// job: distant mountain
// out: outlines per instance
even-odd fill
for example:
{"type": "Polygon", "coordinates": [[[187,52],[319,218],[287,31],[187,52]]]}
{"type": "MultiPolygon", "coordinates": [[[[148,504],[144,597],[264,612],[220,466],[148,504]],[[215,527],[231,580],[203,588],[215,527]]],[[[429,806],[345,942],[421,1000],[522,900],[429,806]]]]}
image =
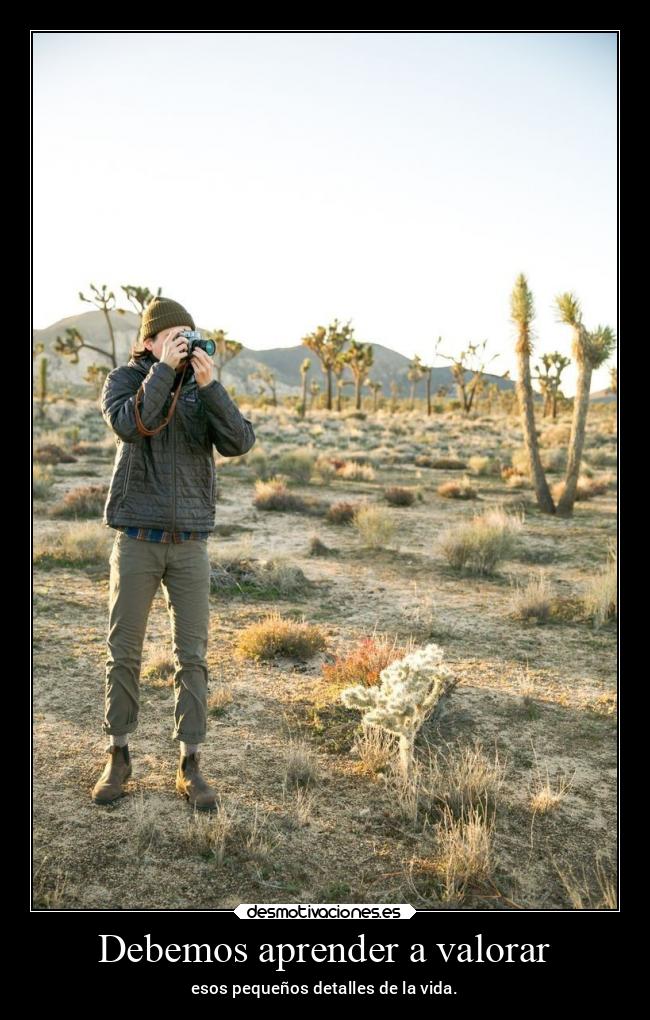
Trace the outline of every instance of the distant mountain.
{"type": "Polygon", "coordinates": [[[606,389],[595,391],[590,393],[590,402],[599,402],[606,403],[615,402],[617,398],[616,394],[606,389]]]}
{"type": "MultiPolygon", "coordinates": [[[[252,396],[259,393],[261,384],[250,376],[265,366],[275,374],[278,397],[301,394],[300,364],[307,358],[311,363],[308,381],[317,379],[324,393],[326,377],[315,354],[302,344],[258,351],[246,347],[224,368],[221,381],[227,386],[235,385],[238,393],[252,396]]],[[[104,314],[99,311],[90,311],[76,316],[65,318],[42,330],[33,330],[33,344],[43,343],[48,359],[48,375],[55,384],[73,385],[82,383],[88,366],[93,363],[109,365],[109,361],[95,352],[84,349],[80,351],[78,364],[74,365],[51,350],[58,334],[65,336],[66,328],[76,327],[87,342],[104,349],[109,347],[108,330],[104,314]]],[[[373,343],[374,363],[369,373],[371,380],[383,383],[381,393],[386,397],[391,397],[391,383],[398,383],[400,396],[407,397],[411,391],[407,374],[410,362],[409,358],[382,345],[373,343]]],[[[121,314],[114,311],[109,313],[116,338],[118,364],[126,363],[139,328],[139,315],[129,311],[121,314]]],[[[443,366],[432,369],[431,394],[441,385],[449,386],[450,392],[455,392],[450,367],[443,366]]],[[[512,389],[515,382],[486,373],[485,380],[503,389],[512,389]]],[[[424,380],[416,386],[416,396],[423,397],[426,392],[424,380]]],[[[346,386],[344,392],[349,396],[353,391],[353,386],[346,386]]]]}

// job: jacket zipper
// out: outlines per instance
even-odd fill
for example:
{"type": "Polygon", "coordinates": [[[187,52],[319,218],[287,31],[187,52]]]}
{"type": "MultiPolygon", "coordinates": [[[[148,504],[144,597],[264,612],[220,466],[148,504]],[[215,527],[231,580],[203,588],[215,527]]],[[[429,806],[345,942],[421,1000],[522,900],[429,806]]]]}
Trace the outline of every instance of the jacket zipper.
{"type": "Polygon", "coordinates": [[[171,436],[170,434],[171,451],[172,475],[172,534],[175,530],[175,518],[176,496],[176,482],[175,459],[175,421],[173,416],[170,422],[171,436]]]}
{"type": "Polygon", "coordinates": [[[125,478],[123,486],[123,493],[122,498],[124,499],[126,496],[128,484],[129,479],[131,470],[133,455],[134,444],[129,444],[128,458],[125,478]]]}

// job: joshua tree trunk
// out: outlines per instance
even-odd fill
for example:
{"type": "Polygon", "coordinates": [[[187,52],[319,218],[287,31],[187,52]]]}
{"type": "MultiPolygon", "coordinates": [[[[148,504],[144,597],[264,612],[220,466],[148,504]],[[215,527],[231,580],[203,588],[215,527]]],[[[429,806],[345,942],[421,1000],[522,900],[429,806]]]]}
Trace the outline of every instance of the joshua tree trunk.
{"type": "Polygon", "coordinates": [[[587,359],[583,359],[578,365],[578,370],[567,465],[564,488],[557,507],[557,514],[561,516],[572,516],[582,455],[584,445],[586,421],[589,407],[589,400],[592,371],[591,365],[587,359]]]}
{"type": "Polygon", "coordinates": [[[543,512],[554,514],[555,509],[550,491],[541,462],[537,440],[535,426],[533,394],[530,375],[530,368],[528,356],[519,344],[517,349],[518,359],[518,370],[517,391],[522,419],[525,445],[536,495],[537,503],[543,512]]]}

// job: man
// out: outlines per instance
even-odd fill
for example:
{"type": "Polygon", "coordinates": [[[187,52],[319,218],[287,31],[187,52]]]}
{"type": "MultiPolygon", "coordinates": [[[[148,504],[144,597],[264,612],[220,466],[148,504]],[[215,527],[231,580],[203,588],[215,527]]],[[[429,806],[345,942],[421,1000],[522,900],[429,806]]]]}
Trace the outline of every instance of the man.
{"type": "Polygon", "coordinates": [[[161,582],[170,616],[175,667],[173,739],[180,742],[180,758],[176,775],[176,788],[196,809],[209,810],[216,806],[216,793],[201,774],[199,747],[206,737],[208,671],[206,656],[208,639],[210,573],[207,540],[215,525],[217,490],[213,446],[225,457],[245,454],[256,442],[251,421],[243,416],[222,384],[214,377],[211,357],[197,347],[187,361],[188,341],[178,334],[197,327],[185,308],[171,299],[157,297],[145,308],[140,333],[127,364],[110,371],[103,386],[101,404],[103,418],[118,437],[118,448],[102,521],[117,532],[110,559],[110,588],[103,732],[110,737],[109,759],[92,793],[93,802],[104,805],[119,799],[132,770],[127,736],[137,728],[139,708],[139,681],[143,644],[150,607],[161,582]]]}

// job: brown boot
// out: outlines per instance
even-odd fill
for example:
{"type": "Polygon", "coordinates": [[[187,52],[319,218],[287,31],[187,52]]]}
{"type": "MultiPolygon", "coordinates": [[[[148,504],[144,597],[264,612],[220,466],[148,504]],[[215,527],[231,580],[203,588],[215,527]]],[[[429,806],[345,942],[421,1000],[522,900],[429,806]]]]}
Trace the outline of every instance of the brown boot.
{"type": "Polygon", "coordinates": [[[200,753],[194,753],[181,757],[176,776],[176,788],[189,802],[193,806],[200,810],[210,810],[216,808],[216,792],[206,781],[199,770],[200,753]]]}
{"type": "Polygon", "coordinates": [[[109,804],[123,796],[123,783],[132,775],[132,767],[128,747],[126,745],[122,747],[114,746],[108,747],[109,757],[103,772],[95,786],[92,792],[92,801],[98,804],[109,804]]]}

